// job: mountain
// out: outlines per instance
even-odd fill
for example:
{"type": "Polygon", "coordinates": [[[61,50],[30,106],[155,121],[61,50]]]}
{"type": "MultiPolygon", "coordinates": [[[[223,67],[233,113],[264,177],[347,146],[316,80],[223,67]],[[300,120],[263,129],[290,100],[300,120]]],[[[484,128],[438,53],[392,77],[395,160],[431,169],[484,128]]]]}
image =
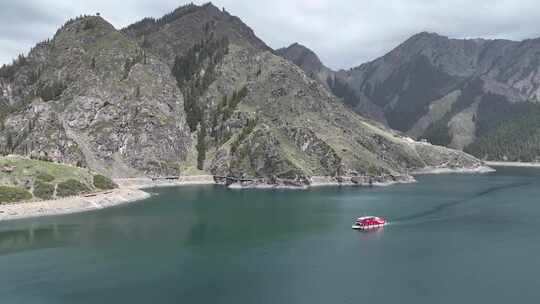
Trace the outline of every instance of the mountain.
{"type": "Polygon", "coordinates": [[[138,42],[141,46],[150,50],[164,59],[167,63],[172,64],[176,56],[183,54],[193,47],[197,43],[210,37],[216,40],[227,38],[231,43],[239,46],[261,50],[272,51],[267,45],[255,35],[252,29],[242,22],[240,18],[231,15],[223,9],[221,10],[209,2],[201,6],[191,4],[180,7],[168,14],[158,19],[146,18],[129,26],[121,31],[138,42]]]}
{"type": "Polygon", "coordinates": [[[155,55],[148,53],[136,43],[114,28],[110,23],[97,16],[90,16],[69,21],[56,34],[52,40],[38,44],[29,54],[27,58],[22,57],[14,63],[14,71],[2,80],[4,92],[2,99],[4,116],[2,129],[3,147],[6,153],[35,154],[62,162],[89,167],[110,176],[128,176],[138,174],[140,169],[150,172],[160,171],[165,164],[185,163],[192,143],[191,133],[186,125],[182,95],[167,65],[155,55]]]}
{"type": "Polygon", "coordinates": [[[325,66],[323,64],[319,58],[314,52],[303,45],[298,43],[294,43],[288,47],[279,49],[275,51],[276,54],[292,62],[298,66],[310,77],[314,79],[318,80],[328,88],[326,81],[328,77],[333,75],[334,73],[332,70],[325,66]]]}
{"type": "Polygon", "coordinates": [[[374,178],[385,181],[401,176],[406,178],[409,172],[434,167],[456,168],[481,166],[481,162],[465,153],[409,140],[352,112],[330,93],[323,84],[307,76],[304,71],[292,63],[278,56],[238,18],[210,4],[200,6],[188,4],[159,19],[145,19],[119,31],[99,16],[84,16],[67,22],[51,40],[38,44],[29,54],[0,69],[1,113],[0,146],[5,153],[23,154],[86,167],[112,177],[187,175],[205,172],[217,175],[241,178],[264,178],[272,182],[282,179],[306,183],[315,175],[335,178],[356,176],[374,178]]]}
{"type": "Polygon", "coordinates": [[[504,40],[487,40],[483,39],[459,40],[424,32],[412,37],[384,56],[350,70],[334,72],[334,79],[328,79],[331,90],[356,112],[373,118],[396,130],[418,139],[425,138],[436,144],[467,151],[479,157],[492,160],[514,160],[531,161],[540,158],[540,130],[538,126],[540,106],[538,100],[540,93],[540,39],[519,42],[504,40]]]}
{"type": "Polygon", "coordinates": [[[298,43],[294,43],[287,47],[276,50],[275,53],[298,66],[311,78],[320,82],[328,90],[356,112],[367,118],[371,118],[386,125],[387,123],[385,118],[379,107],[371,103],[365,103],[359,102],[355,92],[349,85],[338,76],[338,72],[334,71],[323,64],[315,52],[305,46],[298,43]]]}

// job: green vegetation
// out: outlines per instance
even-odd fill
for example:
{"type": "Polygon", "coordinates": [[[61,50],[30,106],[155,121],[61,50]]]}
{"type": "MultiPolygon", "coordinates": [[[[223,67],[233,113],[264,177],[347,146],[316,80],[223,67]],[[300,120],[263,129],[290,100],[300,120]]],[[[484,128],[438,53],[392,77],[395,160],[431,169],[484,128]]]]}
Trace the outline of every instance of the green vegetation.
{"type": "Polygon", "coordinates": [[[172,71],[173,76],[176,78],[178,87],[184,92],[184,108],[187,118],[187,122],[192,132],[196,130],[199,123],[203,120],[204,114],[204,106],[199,104],[199,100],[202,95],[216,78],[215,68],[222,60],[228,52],[229,40],[225,38],[217,40],[213,38],[213,33],[209,33],[204,40],[196,44],[182,57],[176,57],[172,71]]]}
{"type": "MultiPolygon", "coordinates": [[[[464,110],[472,104],[477,97],[483,94],[483,81],[480,79],[475,79],[465,87],[464,87],[460,96],[456,102],[452,106],[451,110],[441,119],[431,124],[424,133],[423,137],[429,140],[429,142],[436,145],[445,146],[449,145],[451,142],[451,138],[448,125],[452,117],[464,110]]],[[[481,98],[490,98],[488,94],[481,98]]]]}
{"type": "Polygon", "coordinates": [[[92,18],[88,18],[88,19],[84,21],[82,29],[86,31],[86,30],[90,30],[95,28],[97,27],[97,23],[96,19],[92,18]]]}
{"type": "Polygon", "coordinates": [[[482,137],[488,135],[501,126],[505,124],[516,120],[538,111],[539,105],[534,103],[528,102],[511,103],[503,96],[492,94],[486,94],[479,105],[477,116],[475,118],[477,128],[476,133],[477,137],[482,137]]]}
{"type": "Polygon", "coordinates": [[[137,50],[137,52],[133,58],[132,57],[128,57],[125,62],[124,65],[123,75],[122,79],[124,80],[127,79],[131,70],[135,65],[144,61],[146,57],[145,51],[137,50]]]}
{"type": "MultiPolygon", "coordinates": [[[[79,194],[83,192],[87,192],[91,191],[95,188],[89,183],[94,177],[90,171],[75,167],[65,165],[26,158],[19,156],[9,156],[5,157],[0,157],[0,167],[9,167],[14,169],[11,171],[0,171],[0,184],[9,187],[17,187],[20,185],[26,185],[29,181],[33,181],[33,195],[37,198],[46,200],[54,198],[55,188],[58,188],[57,196],[62,197],[79,194]]],[[[12,197],[10,201],[19,201],[29,199],[32,197],[17,195],[13,195],[11,190],[6,196],[12,197]]],[[[111,181],[107,179],[98,178],[96,184],[101,186],[106,185],[111,181]]]]}
{"type": "Polygon", "coordinates": [[[37,93],[37,95],[43,99],[43,101],[48,101],[57,100],[62,94],[67,87],[62,81],[55,81],[50,84],[46,84],[39,87],[37,93]]]}
{"type": "Polygon", "coordinates": [[[36,178],[36,179],[41,181],[44,182],[52,182],[55,178],[55,177],[47,173],[39,173],[36,178]]]}
{"type": "Polygon", "coordinates": [[[82,180],[91,180],[92,176],[89,171],[84,169],[45,161],[30,159],[24,157],[14,156],[9,156],[7,157],[0,157],[0,166],[13,166],[17,168],[12,173],[8,174],[0,172],[0,177],[9,177],[16,180],[24,180],[29,178],[34,179],[34,178],[43,180],[42,181],[48,182],[52,176],[57,181],[61,182],[69,179],[82,180]]]}
{"type": "Polygon", "coordinates": [[[234,141],[231,145],[231,154],[235,154],[238,149],[238,148],[243,141],[252,133],[256,126],[259,120],[255,119],[248,119],[247,123],[244,127],[241,132],[234,141]]]}
{"type": "Polygon", "coordinates": [[[82,193],[87,192],[90,190],[87,186],[76,180],[72,179],[71,179],[64,182],[58,184],[57,189],[57,196],[60,197],[66,197],[71,196],[78,195],[82,193]]]}
{"type": "Polygon", "coordinates": [[[428,127],[424,133],[424,137],[431,143],[435,145],[445,146],[451,143],[451,138],[449,132],[449,128],[448,126],[451,115],[447,113],[443,118],[438,121],[433,123],[428,127]]]}
{"type": "Polygon", "coordinates": [[[367,172],[369,176],[381,176],[384,172],[383,168],[379,168],[373,165],[369,165],[367,172]]]}
{"type": "Polygon", "coordinates": [[[40,180],[37,180],[34,184],[34,196],[38,197],[38,198],[47,200],[52,199],[54,194],[55,186],[49,183],[44,182],[40,180]]]}
{"type": "Polygon", "coordinates": [[[223,112],[222,121],[227,121],[232,115],[237,108],[239,103],[248,95],[248,90],[247,86],[243,86],[239,91],[234,90],[230,100],[227,95],[223,97],[222,101],[218,104],[217,113],[223,112]]]}
{"type": "Polygon", "coordinates": [[[344,103],[352,107],[356,106],[358,102],[358,98],[356,97],[356,93],[352,90],[346,82],[338,78],[334,78],[329,76],[327,79],[327,83],[333,93],[338,97],[342,99],[344,103]]]}
{"type": "MultiPolygon", "coordinates": [[[[13,105],[8,104],[4,103],[0,103],[0,130],[4,130],[5,128],[5,124],[4,124],[6,119],[10,114],[18,112],[24,109],[30,104],[31,100],[31,98],[27,98],[22,101],[13,105]]],[[[4,146],[5,147],[1,147],[1,152],[6,155],[6,147],[4,146]]],[[[14,133],[9,136],[14,137],[14,133]]],[[[15,134],[16,137],[19,134],[15,134]]],[[[10,153],[12,152],[7,152],[10,153]]]]}
{"type": "Polygon", "coordinates": [[[158,30],[162,26],[180,18],[188,14],[195,12],[199,8],[192,3],[182,6],[158,19],[152,18],[145,18],[140,21],[133,24],[127,27],[124,31],[131,32],[140,32],[141,35],[146,35],[158,30]]]}
{"type": "Polygon", "coordinates": [[[523,161],[525,162],[538,161],[540,158],[540,105],[535,103],[511,103],[501,100],[494,102],[482,102],[476,119],[478,127],[477,132],[479,139],[464,150],[466,152],[481,158],[492,160],[523,161]]]}
{"type": "Polygon", "coordinates": [[[94,175],[93,179],[93,183],[96,188],[103,190],[109,190],[118,188],[118,185],[115,183],[109,178],[102,175],[94,175]]]}
{"type": "Polygon", "coordinates": [[[442,71],[437,67],[432,65],[427,57],[423,55],[417,55],[408,65],[398,71],[382,83],[373,87],[366,87],[366,94],[380,106],[385,109],[385,115],[391,128],[402,131],[407,131],[428,111],[431,101],[436,100],[442,97],[447,93],[452,91],[457,80],[456,78],[442,71]],[[404,87],[404,83],[409,84],[404,87]]]}
{"type": "Polygon", "coordinates": [[[4,186],[0,186],[0,203],[8,203],[20,201],[28,200],[32,199],[32,194],[26,190],[16,187],[4,186]]]}
{"type": "Polygon", "coordinates": [[[239,91],[234,90],[232,95],[230,98],[226,95],[224,96],[211,116],[211,132],[210,136],[218,143],[225,143],[230,139],[232,135],[232,131],[226,127],[224,123],[232,117],[233,113],[237,110],[238,106],[243,99],[247,96],[249,91],[247,86],[243,86],[239,91]]]}
{"type": "Polygon", "coordinates": [[[13,81],[18,70],[22,67],[27,65],[28,61],[24,55],[20,54],[17,59],[16,59],[9,65],[5,65],[4,63],[0,69],[0,77],[3,78],[13,81]]]}
{"type": "Polygon", "coordinates": [[[197,161],[197,167],[200,171],[204,169],[204,164],[206,157],[207,145],[206,140],[207,134],[206,125],[204,121],[200,123],[200,128],[198,132],[198,138],[196,147],[198,152],[197,161]]]}

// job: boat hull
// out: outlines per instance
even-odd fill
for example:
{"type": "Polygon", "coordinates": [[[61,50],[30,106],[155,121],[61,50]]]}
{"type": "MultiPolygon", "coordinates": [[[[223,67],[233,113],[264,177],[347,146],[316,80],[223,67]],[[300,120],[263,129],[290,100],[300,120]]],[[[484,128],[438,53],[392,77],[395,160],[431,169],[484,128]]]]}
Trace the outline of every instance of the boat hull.
{"type": "Polygon", "coordinates": [[[371,230],[381,228],[387,225],[386,222],[385,224],[369,225],[354,225],[353,224],[352,229],[359,230],[371,230]]]}

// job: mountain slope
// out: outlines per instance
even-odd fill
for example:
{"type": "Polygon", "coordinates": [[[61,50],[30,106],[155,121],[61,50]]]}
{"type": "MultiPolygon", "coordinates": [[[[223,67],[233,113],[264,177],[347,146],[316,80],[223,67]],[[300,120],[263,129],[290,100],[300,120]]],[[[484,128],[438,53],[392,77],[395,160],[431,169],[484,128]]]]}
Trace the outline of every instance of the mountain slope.
{"type": "Polygon", "coordinates": [[[40,154],[58,161],[80,164],[112,176],[168,175],[191,174],[196,169],[218,175],[246,178],[280,178],[308,183],[311,176],[372,176],[386,180],[428,167],[476,167],[482,165],[479,161],[461,152],[410,141],[384,128],[372,124],[348,109],[321,84],[292,63],[276,55],[237,18],[209,4],[201,6],[187,5],[158,20],[146,19],[119,32],[99,17],[83,17],[70,22],[60,30],[53,40],[36,47],[24,61],[4,70],[1,85],[7,93],[2,98],[5,121],[0,136],[3,150],[24,154],[40,154]],[[25,130],[24,136],[16,135],[14,130],[25,130]]]}
{"type": "Polygon", "coordinates": [[[294,43],[288,47],[276,50],[275,53],[280,56],[292,62],[298,66],[310,77],[314,79],[318,80],[329,89],[327,82],[328,77],[333,77],[334,72],[324,65],[319,58],[313,51],[302,45],[297,43],[294,43]]]}
{"type": "Polygon", "coordinates": [[[5,81],[7,90],[14,93],[2,97],[4,102],[12,105],[14,112],[4,120],[1,133],[4,139],[2,146],[7,153],[36,154],[57,161],[88,166],[108,175],[121,176],[136,174],[162,174],[178,172],[179,164],[186,162],[192,140],[185,121],[182,96],[169,72],[169,68],[153,55],[149,54],[100,17],[85,17],[68,22],[51,41],[43,43],[34,48],[12,76],[13,81],[5,81]]]}
{"type": "Polygon", "coordinates": [[[219,9],[210,3],[200,6],[192,4],[180,7],[171,13],[164,16],[158,19],[146,18],[129,26],[122,30],[125,34],[139,42],[141,46],[150,50],[170,64],[172,64],[176,56],[182,55],[196,44],[205,39],[211,34],[217,40],[227,37],[232,43],[248,47],[252,47],[263,50],[271,50],[268,46],[254,34],[253,30],[246,25],[237,17],[231,15],[227,12],[219,9]]]}
{"type": "MultiPolygon", "coordinates": [[[[222,35],[213,34],[211,24],[203,23],[201,27],[209,30],[202,39],[203,43],[196,44],[188,51],[175,48],[174,41],[184,40],[197,41],[190,36],[172,31],[170,26],[165,26],[156,32],[145,35],[146,39],[158,40],[152,36],[161,37],[167,35],[172,38],[160,41],[157,49],[172,49],[177,51],[172,70],[178,72],[179,84],[185,94],[186,104],[196,95],[195,105],[200,108],[189,112],[198,113],[199,126],[197,133],[205,135],[205,156],[198,158],[207,160],[202,167],[215,173],[236,175],[243,174],[250,176],[267,176],[273,173],[279,176],[338,175],[350,171],[366,172],[371,167],[384,167],[386,171],[399,172],[411,166],[423,166],[415,152],[408,152],[408,163],[387,165],[381,158],[394,159],[396,155],[383,156],[384,152],[376,150],[377,143],[373,143],[367,148],[357,142],[373,140],[362,138],[354,142],[346,132],[352,130],[353,134],[366,128],[363,121],[359,120],[339,103],[317,82],[305,77],[302,71],[263,48],[256,42],[246,46],[247,39],[237,40],[231,32],[221,28],[222,35]],[[229,45],[226,55],[217,59],[210,55],[212,64],[191,55],[194,49],[205,55],[214,53],[212,41],[219,41],[226,37],[229,45]],[[215,75],[206,77],[215,81],[208,86],[206,93],[189,93],[205,87],[205,77],[189,77],[203,72],[207,75],[215,70],[215,75]],[[306,145],[310,139],[318,146],[317,151],[310,151],[306,145]],[[225,103],[233,114],[222,113],[225,103]],[[189,62],[200,61],[201,67],[193,67],[189,62]],[[331,152],[333,162],[323,159],[331,152]],[[324,115],[335,114],[341,118],[329,118],[324,115]],[[340,143],[330,143],[336,135],[340,143]],[[280,143],[283,147],[276,150],[275,143],[280,143]],[[357,122],[348,125],[343,123],[351,120],[357,122]],[[264,147],[262,152],[251,147],[264,147]],[[241,90],[241,98],[234,98],[241,90]],[[190,71],[186,78],[186,69],[190,71]],[[323,133],[329,133],[321,139],[323,133]]],[[[198,13],[200,20],[209,20],[201,15],[212,14],[218,10],[204,5],[198,13]]],[[[174,21],[175,26],[185,26],[192,23],[191,18],[186,21],[181,18],[174,21]]],[[[377,130],[382,134],[393,139],[396,135],[384,130],[377,130]]],[[[155,45],[148,47],[149,52],[156,49],[155,45]]],[[[248,28],[239,32],[252,33],[248,28]]],[[[192,129],[196,129],[196,124],[192,124],[192,129]]],[[[405,145],[395,150],[404,149],[405,145]]]]}
{"type": "MultiPolygon", "coordinates": [[[[501,145],[493,143],[488,134],[507,123],[507,118],[520,119],[520,106],[512,106],[516,103],[532,101],[531,107],[535,108],[540,94],[540,39],[518,42],[503,40],[457,40],[431,33],[421,33],[412,37],[383,57],[347,71],[334,72],[334,79],[330,86],[333,92],[358,113],[366,115],[386,124],[392,128],[417,138],[426,138],[435,143],[462,150],[470,146],[477,146],[468,150],[478,156],[493,159],[511,158],[522,159],[520,155],[514,155],[485,150],[488,146],[501,145]],[[504,107],[509,113],[490,116],[490,130],[486,130],[485,125],[480,125],[477,118],[491,114],[482,112],[504,107]],[[479,141],[486,148],[479,152],[478,145],[479,141]]],[[[529,155],[525,159],[530,160],[534,149],[540,148],[540,143],[534,140],[530,150],[523,153],[529,155]]],[[[523,127],[521,133],[530,133],[532,127],[523,127]]],[[[517,140],[511,141],[507,144],[516,144],[517,140]]],[[[519,132],[515,127],[514,136],[519,132]]]]}

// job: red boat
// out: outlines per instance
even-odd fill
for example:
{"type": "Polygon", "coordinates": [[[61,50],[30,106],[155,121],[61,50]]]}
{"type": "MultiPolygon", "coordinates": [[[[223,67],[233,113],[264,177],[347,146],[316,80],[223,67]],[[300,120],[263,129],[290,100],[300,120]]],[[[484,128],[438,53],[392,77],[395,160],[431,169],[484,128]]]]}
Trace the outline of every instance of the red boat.
{"type": "Polygon", "coordinates": [[[374,229],[382,227],[388,224],[388,222],[383,218],[372,216],[368,216],[366,217],[362,217],[357,219],[355,223],[352,227],[353,229],[366,230],[374,229]]]}

